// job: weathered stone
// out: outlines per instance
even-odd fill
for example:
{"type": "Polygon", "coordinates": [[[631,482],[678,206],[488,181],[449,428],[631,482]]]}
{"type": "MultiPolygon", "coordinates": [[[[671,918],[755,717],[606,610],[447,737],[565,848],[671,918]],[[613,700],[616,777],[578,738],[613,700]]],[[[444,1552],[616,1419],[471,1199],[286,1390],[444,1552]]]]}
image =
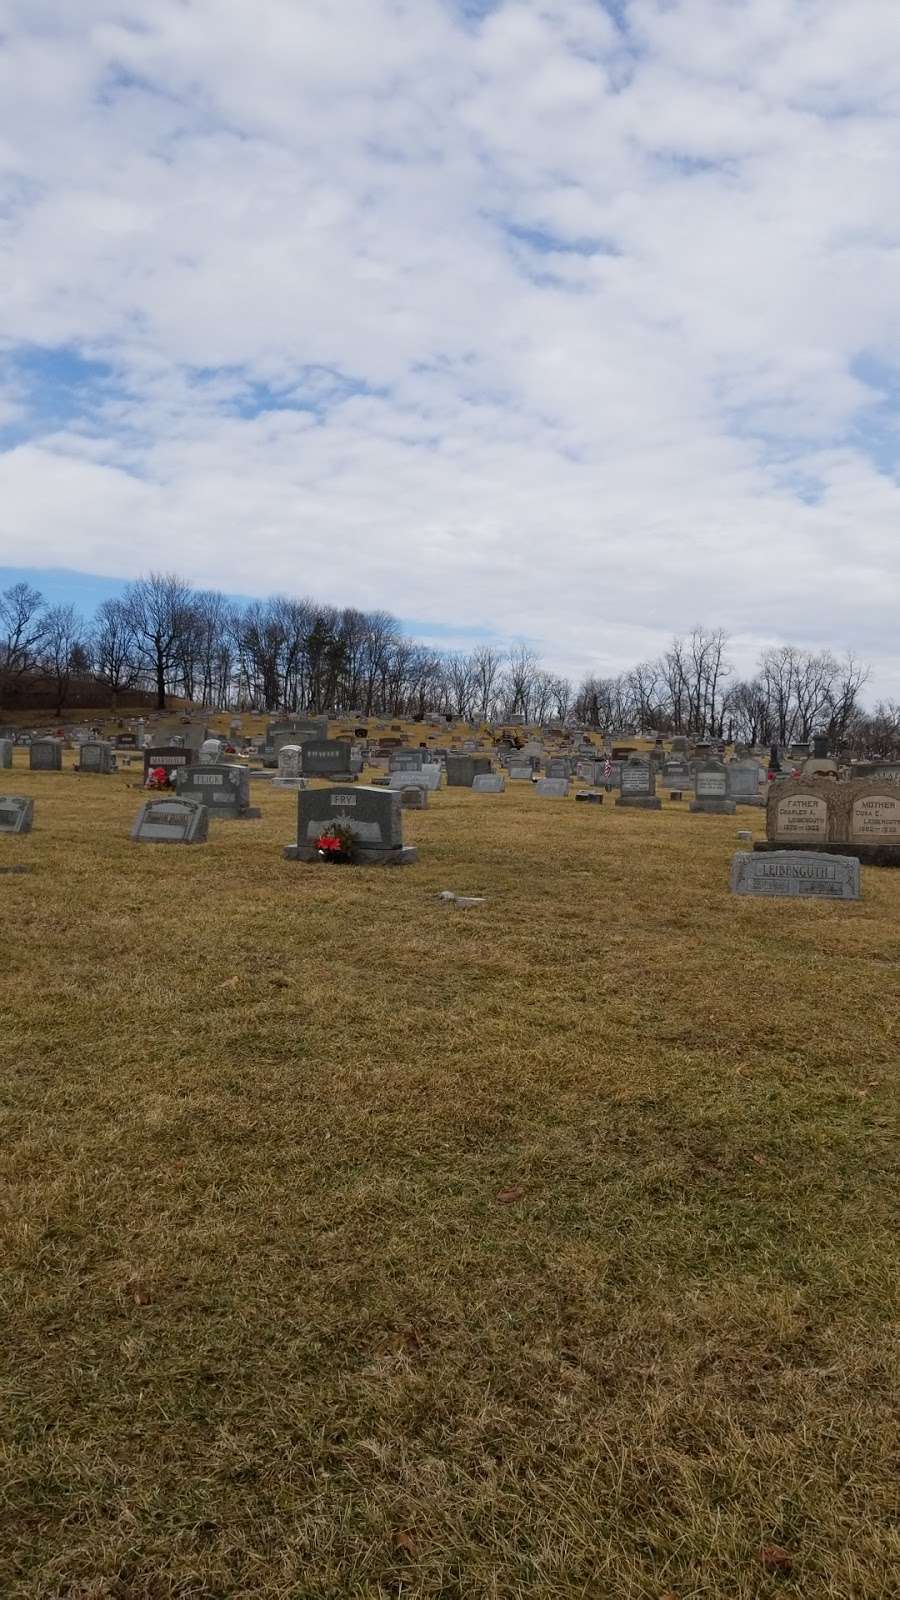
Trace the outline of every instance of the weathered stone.
{"type": "Polygon", "coordinates": [[[209,813],[205,805],[193,799],[181,798],[165,798],[147,802],[141,807],[131,831],[131,840],[142,843],[195,844],[206,842],[208,835],[209,813]]]}
{"type": "Polygon", "coordinates": [[[61,771],[63,747],[62,741],[58,739],[45,739],[32,740],[29,752],[29,761],[30,769],[36,771],[61,771]]]}
{"type": "Polygon", "coordinates": [[[0,769],[10,769],[13,764],[13,759],[14,741],[10,739],[0,739],[0,769]]]}
{"type": "Polygon", "coordinates": [[[734,894],[856,900],[860,898],[860,864],[856,858],[812,851],[790,850],[765,853],[739,852],[732,859],[730,887],[734,894]]]}
{"type": "Polygon", "coordinates": [[[578,802],[596,804],[602,805],[604,800],[603,793],[591,791],[576,791],[575,796],[575,801],[578,802]]]}
{"type": "Polygon", "coordinates": [[[472,786],[473,791],[479,793],[498,794],[505,792],[506,780],[502,775],[489,773],[475,775],[472,786]]]}
{"type": "Polygon", "coordinates": [[[489,756],[461,755],[448,754],[446,761],[447,787],[462,787],[471,788],[475,777],[479,775],[488,774],[492,771],[492,762],[489,756]]]}
{"type": "Polygon", "coordinates": [[[98,740],[90,740],[82,743],[79,750],[78,770],[82,773],[94,773],[107,775],[113,773],[116,768],[114,749],[111,743],[98,740]]]}
{"type": "Polygon", "coordinates": [[[568,796],[569,790],[569,778],[544,777],[539,779],[534,786],[535,792],[539,797],[550,798],[564,798],[568,796]]]}
{"type": "Polygon", "coordinates": [[[34,800],[30,797],[6,795],[0,797],[0,833],[24,834],[32,831],[34,811],[34,800]]]}

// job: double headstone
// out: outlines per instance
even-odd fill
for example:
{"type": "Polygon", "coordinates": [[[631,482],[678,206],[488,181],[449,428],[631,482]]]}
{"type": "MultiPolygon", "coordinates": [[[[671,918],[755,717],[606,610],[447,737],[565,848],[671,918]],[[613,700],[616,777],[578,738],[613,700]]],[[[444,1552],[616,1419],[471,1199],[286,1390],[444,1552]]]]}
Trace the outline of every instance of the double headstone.
{"type": "Polygon", "coordinates": [[[788,850],[767,853],[739,852],[732,859],[730,885],[732,893],[744,895],[857,900],[860,896],[860,864],[858,858],[810,851],[788,850]]]}
{"type": "Polygon", "coordinates": [[[863,862],[878,866],[900,866],[900,786],[887,780],[854,780],[844,783],[825,778],[804,780],[784,779],[769,785],[766,825],[767,840],[754,846],[757,851],[772,852],[794,845],[828,854],[848,854],[863,862]]]}
{"type": "Polygon", "coordinates": [[[193,799],[179,797],[148,801],[141,807],[131,831],[132,841],[173,844],[193,844],[205,842],[208,836],[209,813],[205,805],[193,799]]]}
{"type": "Polygon", "coordinates": [[[328,833],[329,825],[341,824],[353,833],[359,863],[374,865],[404,865],[416,861],[415,849],[403,846],[400,791],[370,786],[344,787],[337,786],[325,789],[308,789],[298,794],[298,822],[297,843],[285,848],[284,855],[290,860],[313,861],[319,859],[317,839],[328,833]]]}

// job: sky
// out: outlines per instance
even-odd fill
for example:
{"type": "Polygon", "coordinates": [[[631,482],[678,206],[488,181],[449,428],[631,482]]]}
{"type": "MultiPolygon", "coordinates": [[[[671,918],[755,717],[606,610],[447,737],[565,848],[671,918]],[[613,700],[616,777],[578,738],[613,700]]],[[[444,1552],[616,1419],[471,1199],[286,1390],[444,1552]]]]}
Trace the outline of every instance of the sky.
{"type": "Polygon", "coordinates": [[[22,571],[83,601],[152,567],[240,596],[284,592],[393,612],[424,637],[451,644],[529,639],[556,671],[609,673],[651,655],[694,624],[725,627],[742,670],[775,640],[857,653],[874,666],[870,694],[900,696],[900,431],[900,7],[883,0],[370,0],[0,0],[0,573],[22,571]]]}

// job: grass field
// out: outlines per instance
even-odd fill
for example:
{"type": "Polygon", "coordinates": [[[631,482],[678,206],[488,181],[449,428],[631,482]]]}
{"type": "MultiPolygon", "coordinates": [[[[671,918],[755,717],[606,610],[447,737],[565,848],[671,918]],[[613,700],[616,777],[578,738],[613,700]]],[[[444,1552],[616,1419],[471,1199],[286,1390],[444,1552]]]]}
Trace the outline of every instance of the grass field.
{"type": "Polygon", "coordinates": [[[0,840],[0,864],[33,863],[29,876],[2,876],[4,1394],[0,1595],[77,1600],[400,1597],[484,1600],[739,1600],[774,1595],[843,1600],[900,1594],[896,1337],[900,874],[863,869],[863,901],[849,905],[733,900],[726,885],[737,827],[761,828],[761,813],[706,819],[675,805],[653,815],[540,800],[523,784],[494,799],[446,789],[403,821],[421,864],[399,871],[286,864],[297,797],[254,784],[262,821],[214,824],[206,847],[132,846],[127,834],[141,797],[128,778],[30,774],[20,751],[0,787],[36,797],[35,834],[0,840]],[[482,908],[454,912],[435,898],[444,887],[489,897],[482,908]]]}

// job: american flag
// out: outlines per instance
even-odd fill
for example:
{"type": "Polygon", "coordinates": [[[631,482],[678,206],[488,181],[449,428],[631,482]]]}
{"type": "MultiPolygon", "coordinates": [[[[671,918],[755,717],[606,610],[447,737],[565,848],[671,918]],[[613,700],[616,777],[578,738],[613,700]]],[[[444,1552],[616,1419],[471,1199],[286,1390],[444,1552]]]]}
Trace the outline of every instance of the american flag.
{"type": "Polygon", "coordinates": [[[612,774],[612,766],[610,760],[606,759],[604,766],[604,777],[608,780],[612,774]]]}

